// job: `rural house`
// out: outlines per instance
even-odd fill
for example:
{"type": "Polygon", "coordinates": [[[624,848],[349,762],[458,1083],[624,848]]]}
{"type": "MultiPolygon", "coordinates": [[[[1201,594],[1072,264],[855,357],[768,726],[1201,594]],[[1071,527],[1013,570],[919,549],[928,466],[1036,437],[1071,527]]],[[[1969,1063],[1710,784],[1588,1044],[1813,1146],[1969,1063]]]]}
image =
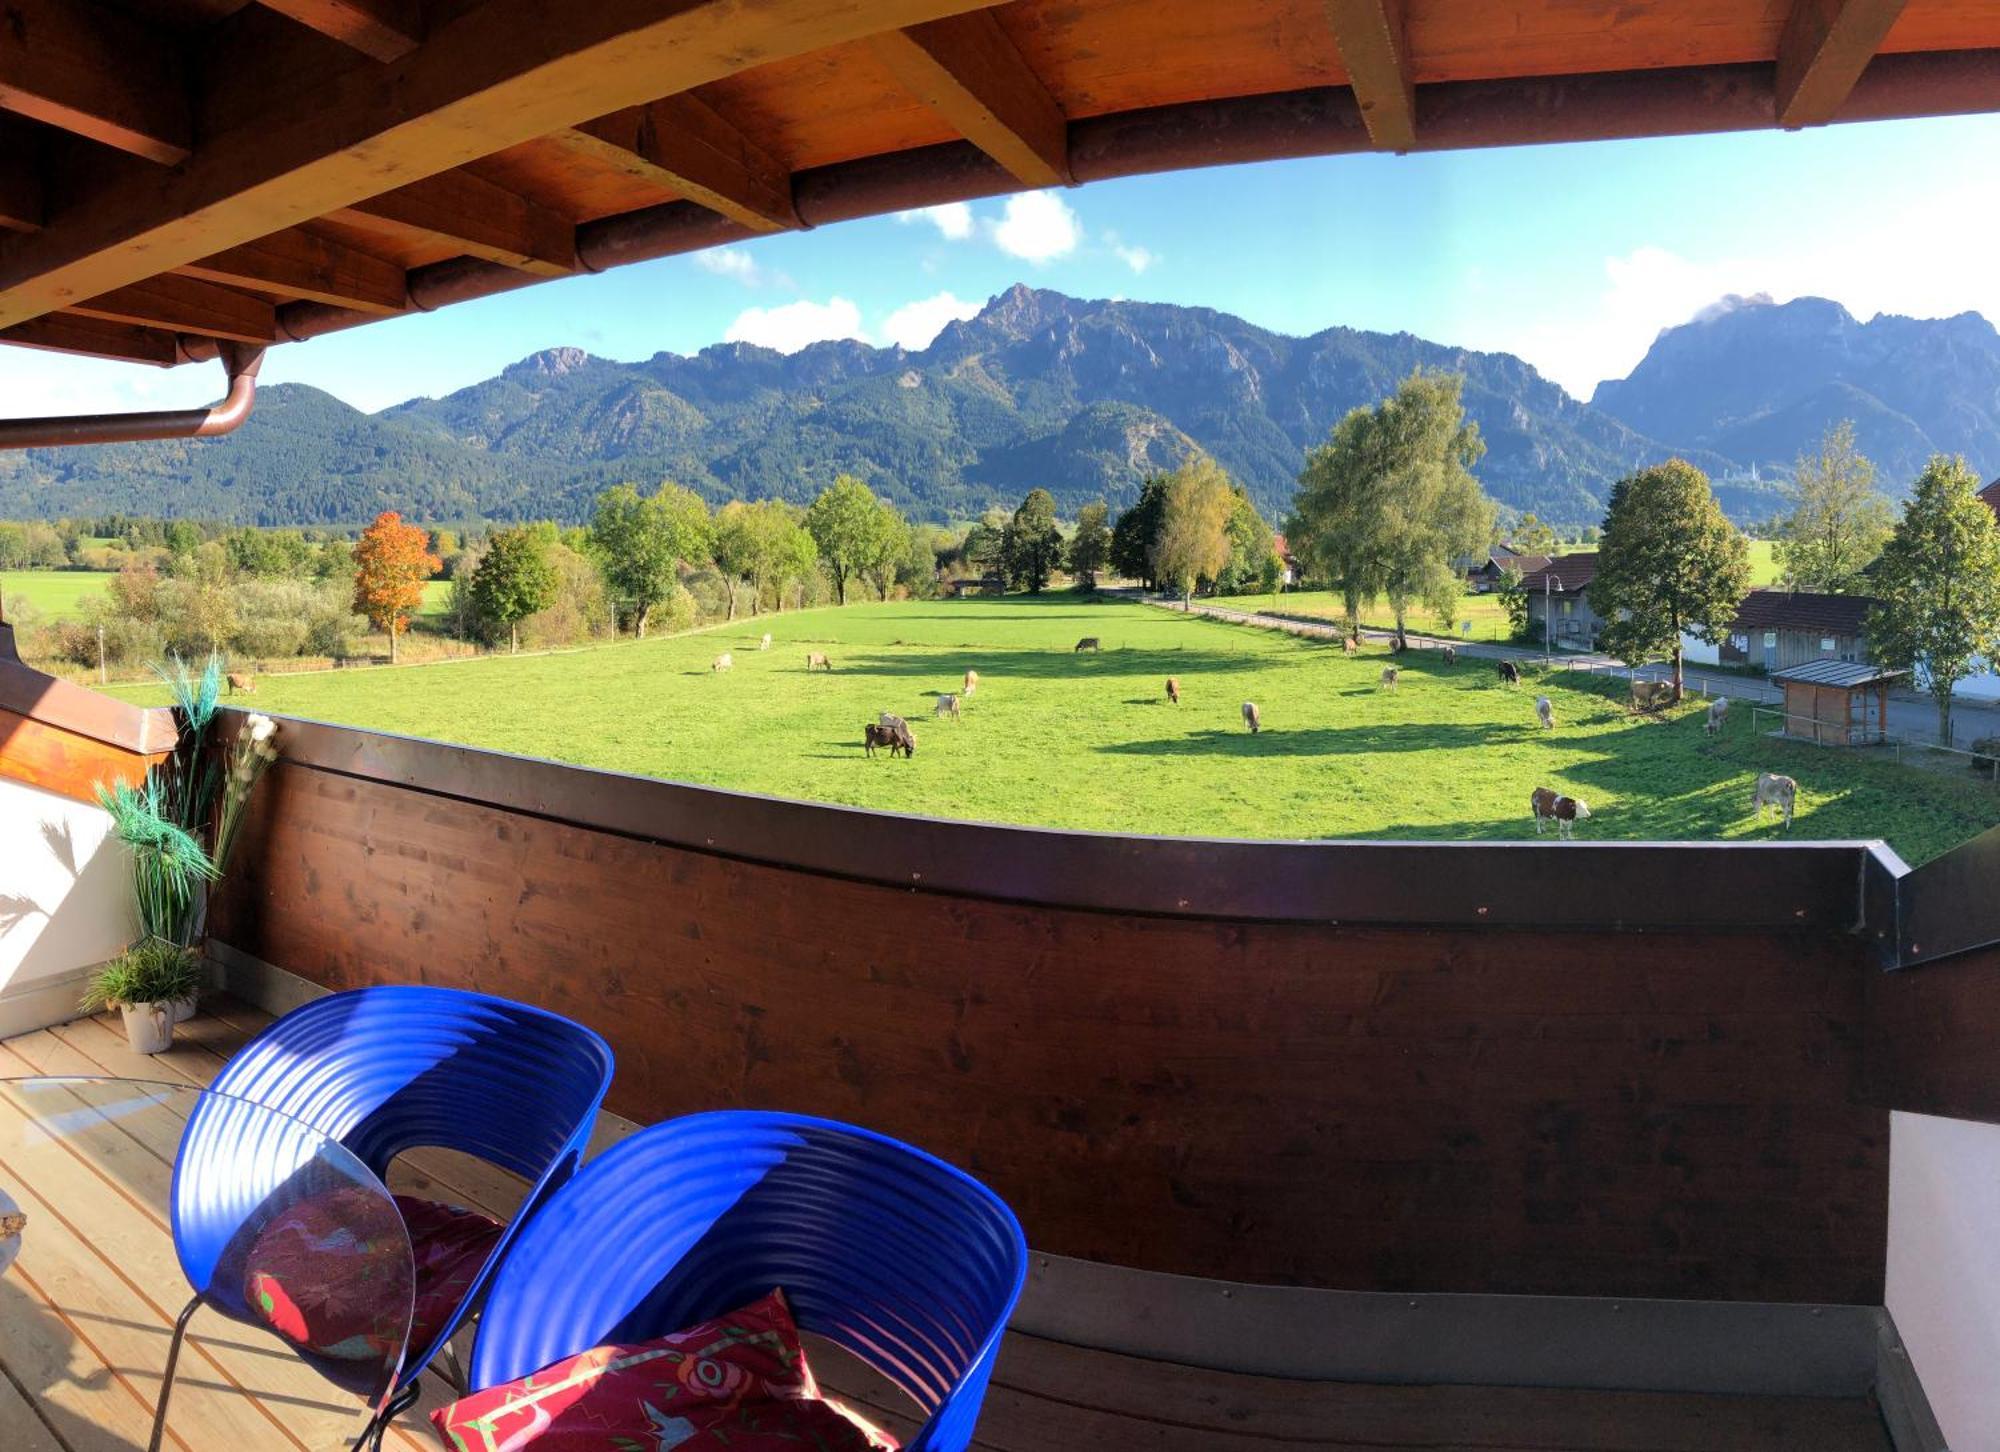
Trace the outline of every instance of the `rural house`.
{"type": "Polygon", "coordinates": [[[1540,630],[1546,612],[1553,612],[1554,622],[1550,636],[1556,645],[1574,649],[1593,649],[1603,619],[1592,611],[1586,592],[1596,570],[1597,552],[1591,551],[1559,555],[1523,577],[1523,585],[1528,593],[1530,629],[1540,630]]]}
{"type": "Polygon", "coordinates": [[[1500,588],[1506,569],[1513,568],[1524,576],[1547,566],[1550,556],[1524,553],[1505,543],[1494,546],[1481,561],[1476,557],[1468,562],[1465,572],[1469,587],[1478,593],[1487,593],[1500,588]]]}
{"type": "Polygon", "coordinates": [[[1867,661],[1866,618],[1875,601],[1869,597],[1755,588],[1745,598],[1727,636],[1718,645],[1690,642],[1687,658],[1713,664],[1749,665],[1773,673],[1824,660],[1854,663],[1867,661]]]}

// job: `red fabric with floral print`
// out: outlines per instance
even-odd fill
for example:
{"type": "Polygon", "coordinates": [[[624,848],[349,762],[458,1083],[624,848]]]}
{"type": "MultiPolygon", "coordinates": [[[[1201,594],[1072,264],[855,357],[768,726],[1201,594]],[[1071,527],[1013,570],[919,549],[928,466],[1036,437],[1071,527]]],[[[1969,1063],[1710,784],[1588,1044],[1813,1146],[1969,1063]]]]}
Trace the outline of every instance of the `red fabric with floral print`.
{"type": "MultiPolygon", "coordinates": [[[[381,1217],[372,1193],[345,1187],[309,1198],[287,1210],[262,1231],[246,1266],[246,1300],[268,1325],[295,1344],[334,1359],[364,1360],[387,1356],[400,1325],[400,1296],[386,1297],[379,1291],[384,1280],[369,1269],[384,1247],[355,1235],[354,1225],[381,1217]]],[[[498,1222],[470,1210],[398,1195],[394,1201],[410,1240],[415,1277],[414,1311],[406,1360],[418,1359],[461,1300],[504,1229],[498,1222]]]]}
{"type": "Polygon", "coordinates": [[[677,1333],[637,1344],[599,1346],[520,1379],[472,1394],[430,1415],[444,1445],[453,1452],[657,1452],[893,1452],[896,1442],[819,1397],[783,1292],[777,1290],[745,1308],[677,1333]]]}

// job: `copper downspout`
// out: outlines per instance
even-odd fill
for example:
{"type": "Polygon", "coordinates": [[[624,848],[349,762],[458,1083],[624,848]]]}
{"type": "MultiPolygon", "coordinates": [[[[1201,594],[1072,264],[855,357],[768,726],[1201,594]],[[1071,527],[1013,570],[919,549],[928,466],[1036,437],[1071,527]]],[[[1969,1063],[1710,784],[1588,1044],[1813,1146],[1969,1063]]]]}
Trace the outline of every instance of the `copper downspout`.
{"type": "Polygon", "coordinates": [[[249,417],[254,403],[257,377],[265,351],[263,347],[225,342],[218,348],[228,376],[228,391],[222,402],[204,409],[150,411],[0,420],[0,450],[219,436],[233,431],[249,417]]]}

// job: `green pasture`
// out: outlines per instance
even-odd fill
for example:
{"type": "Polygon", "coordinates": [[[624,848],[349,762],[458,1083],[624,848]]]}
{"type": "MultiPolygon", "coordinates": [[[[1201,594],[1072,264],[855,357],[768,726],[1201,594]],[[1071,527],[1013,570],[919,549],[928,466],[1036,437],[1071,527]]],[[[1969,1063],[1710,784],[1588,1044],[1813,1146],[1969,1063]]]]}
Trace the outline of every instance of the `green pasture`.
{"type": "Polygon", "coordinates": [[[1873,753],[1842,753],[1767,739],[1739,711],[1720,740],[1705,735],[1695,705],[1674,718],[1634,719],[1617,683],[1525,670],[1521,690],[1501,687],[1492,662],[1467,658],[1449,670],[1423,652],[1402,657],[1400,686],[1384,690],[1378,678],[1389,657],[1374,646],[1352,661],[1330,645],[1135,605],[1050,596],[858,606],[763,617],[695,634],[539,656],[264,677],[247,703],[272,711],[460,742],[622,771],[896,811],[1123,832],[1286,838],[1515,839],[1532,836],[1528,795],[1544,784],[1589,802],[1584,838],[1744,839],[1778,836],[1776,821],[1753,821],[1750,788],[1760,770],[1790,773],[1801,783],[1796,838],[1886,838],[1909,860],[1925,860],[2000,821],[2000,793],[1973,780],[1908,769],[1873,753]],[[919,744],[914,760],[864,756],[861,726],[886,710],[910,719],[919,744]],[[957,688],[969,668],[982,678],[959,723],[931,719],[934,696],[957,688]],[[1537,693],[1552,698],[1558,725],[1543,731],[1532,708],[1537,693]],[[1265,730],[1250,735],[1239,712],[1246,699],[1260,705],[1265,730]],[[830,655],[832,673],[805,671],[808,650],[830,655]],[[1072,651],[1082,636],[1099,637],[1101,653],[1072,651]],[[1179,678],[1181,705],[1166,702],[1166,677],[1179,678]],[[734,668],[709,669],[726,649],[734,668]]]}

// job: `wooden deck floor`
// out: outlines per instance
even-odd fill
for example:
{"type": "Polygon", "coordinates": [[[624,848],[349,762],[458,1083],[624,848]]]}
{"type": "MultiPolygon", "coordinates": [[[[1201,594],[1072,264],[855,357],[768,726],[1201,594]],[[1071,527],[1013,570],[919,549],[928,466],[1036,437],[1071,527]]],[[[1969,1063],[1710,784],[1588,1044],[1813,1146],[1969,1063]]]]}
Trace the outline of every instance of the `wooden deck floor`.
{"type": "MultiPolygon", "coordinates": [[[[1552,1452],[1891,1452],[1878,1415],[1870,1401],[1673,1395],[1446,1386],[1396,1387],[1272,1380],[1173,1366],[1013,1334],[1003,1351],[975,1446],[986,1452],[1278,1452],[1282,1449],[1552,1452]]],[[[73,1225],[41,1213],[37,1190],[79,1203],[79,1186],[8,1184],[36,1220],[19,1262],[0,1279],[0,1452],[125,1452],[144,1447],[168,1330],[185,1294],[165,1224],[105,1183],[102,1219],[73,1225]]],[[[339,1396],[268,1337],[200,1315],[175,1393],[168,1444],[184,1452],[321,1452],[354,1422],[339,1396]]],[[[102,1074],[204,1083],[269,1016],[223,997],[178,1031],[175,1048],[153,1059],[131,1054],[115,1018],[88,1019],[0,1043],[0,1077],[57,1073],[102,1074]]],[[[428,1151],[407,1157],[392,1170],[391,1187],[508,1214],[522,1193],[519,1180],[461,1156],[428,1151]]],[[[821,1348],[816,1363],[826,1386],[895,1431],[913,1430],[901,1395],[864,1368],[821,1348]]],[[[426,1373],[424,1402],[393,1431],[389,1445],[406,1452],[438,1445],[422,1414],[452,1395],[442,1376],[426,1373]]],[[[164,1143],[121,1173],[166,1182],[174,1146],[164,1143]]],[[[598,1147],[629,1133],[632,1126],[606,1115],[599,1125],[598,1147]]],[[[79,1164],[39,1174],[90,1174],[79,1164]]]]}

